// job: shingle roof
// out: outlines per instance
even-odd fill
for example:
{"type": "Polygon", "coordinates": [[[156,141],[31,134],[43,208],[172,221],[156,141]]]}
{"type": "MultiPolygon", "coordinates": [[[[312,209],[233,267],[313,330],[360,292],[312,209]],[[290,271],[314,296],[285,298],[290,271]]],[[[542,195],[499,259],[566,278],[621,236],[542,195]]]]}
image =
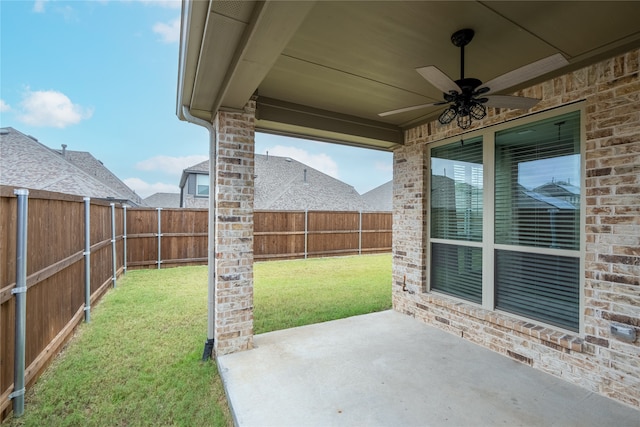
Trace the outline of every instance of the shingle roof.
{"type": "Polygon", "coordinates": [[[351,186],[341,181],[293,159],[284,157],[261,155],[255,155],[255,196],[254,203],[255,209],[284,210],[344,210],[348,211],[371,210],[357,191],[351,186]]]}
{"type": "MultiPolygon", "coordinates": [[[[373,210],[363,199],[354,187],[291,158],[255,154],[254,210],[301,210],[366,211],[373,210]]],[[[185,183],[187,173],[208,173],[210,162],[206,161],[185,169],[181,182],[182,187],[185,183]]]]}
{"type": "Polygon", "coordinates": [[[389,181],[363,194],[362,196],[366,203],[375,211],[393,211],[393,181],[389,181]]]}
{"type": "Polygon", "coordinates": [[[143,199],[145,204],[150,207],[173,208],[180,208],[180,193],[155,193],[143,199]]]}
{"type": "Polygon", "coordinates": [[[57,192],[95,198],[125,200],[133,204],[137,204],[136,200],[130,200],[129,193],[123,194],[117,189],[112,188],[89,174],[71,162],[63,158],[60,154],[38,142],[35,138],[26,135],[10,127],[0,129],[0,184],[57,192]]]}
{"type": "Polygon", "coordinates": [[[209,160],[204,160],[206,161],[201,162],[186,169],[184,169],[181,178],[179,185],[180,188],[184,187],[186,181],[189,174],[201,174],[203,173],[207,175],[209,174],[209,160]]]}
{"type": "Polygon", "coordinates": [[[125,198],[139,205],[143,203],[142,198],[133,191],[108,169],[104,165],[102,162],[95,158],[92,154],[88,152],[68,150],[52,150],[85,172],[116,191],[125,198]]]}

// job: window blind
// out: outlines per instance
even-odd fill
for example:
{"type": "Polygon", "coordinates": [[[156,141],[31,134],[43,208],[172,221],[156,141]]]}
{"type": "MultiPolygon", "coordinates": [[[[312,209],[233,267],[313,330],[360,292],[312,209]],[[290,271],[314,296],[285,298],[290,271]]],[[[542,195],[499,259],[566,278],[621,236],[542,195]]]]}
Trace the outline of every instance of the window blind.
{"type": "Polygon", "coordinates": [[[580,166],[579,117],[577,113],[567,115],[535,123],[526,127],[520,127],[496,133],[495,210],[495,242],[501,244],[556,248],[575,250],[579,249],[580,197],[580,166]]]}
{"type": "Polygon", "coordinates": [[[579,259],[577,258],[499,250],[497,250],[495,258],[496,296],[496,308],[565,328],[574,331],[578,331],[579,325],[579,259]]]}
{"type": "Polygon", "coordinates": [[[431,222],[431,238],[438,238],[471,241],[482,241],[483,184],[482,145],[482,138],[476,138],[462,143],[458,142],[431,149],[431,198],[430,202],[431,222]]]}
{"type": "Polygon", "coordinates": [[[431,288],[441,292],[456,296],[480,304],[482,301],[482,252],[481,248],[447,244],[433,243],[431,247],[431,288]]]}

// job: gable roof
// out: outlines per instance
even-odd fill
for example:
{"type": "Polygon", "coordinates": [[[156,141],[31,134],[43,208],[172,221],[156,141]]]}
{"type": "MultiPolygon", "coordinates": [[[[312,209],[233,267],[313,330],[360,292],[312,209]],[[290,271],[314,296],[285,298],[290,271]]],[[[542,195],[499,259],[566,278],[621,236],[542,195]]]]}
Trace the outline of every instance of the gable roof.
{"type": "MultiPolygon", "coordinates": [[[[291,158],[268,155],[255,154],[254,210],[320,210],[343,211],[367,211],[372,209],[352,186],[291,158]]],[[[184,188],[189,173],[208,174],[209,164],[208,160],[184,170],[179,187],[184,188]]]]}
{"type": "Polygon", "coordinates": [[[284,210],[343,210],[348,211],[371,210],[354,187],[291,158],[256,154],[255,159],[255,190],[254,203],[255,209],[284,210]]]}
{"type": "Polygon", "coordinates": [[[179,188],[183,188],[186,182],[187,178],[189,174],[204,174],[209,175],[209,159],[199,163],[195,165],[191,166],[186,169],[184,169],[180,179],[179,188]]]}
{"type": "Polygon", "coordinates": [[[180,208],[180,193],[155,193],[143,199],[145,204],[150,207],[173,208],[180,208]]]}
{"type": "Polygon", "coordinates": [[[362,196],[364,200],[373,210],[380,211],[393,211],[393,181],[389,181],[363,194],[362,196]]]}
{"type": "Polygon", "coordinates": [[[57,152],[45,146],[32,137],[24,134],[10,127],[0,129],[0,184],[5,185],[29,188],[102,199],[113,199],[135,205],[140,205],[141,199],[131,191],[124,192],[117,188],[113,188],[101,181],[62,156],[57,152]],[[135,197],[132,201],[132,193],[135,197]]]}
{"type": "Polygon", "coordinates": [[[543,194],[552,196],[556,197],[569,196],[580,196],[580,188],[568,183],[564,182],[550,182],[535,188],[533,191],[543,194]]]}
{"type": "Polygon", "coordinates": [[[138,205],[143,204],[142,198],[132,190],[114,174],[110,170],[106,168],[102,162],[94,157],[91,153],[82,151],[64,150],[52,150],[61,156],[66,160],[70,162],[110,188],[115,190],[122,196],[138,205]]]}

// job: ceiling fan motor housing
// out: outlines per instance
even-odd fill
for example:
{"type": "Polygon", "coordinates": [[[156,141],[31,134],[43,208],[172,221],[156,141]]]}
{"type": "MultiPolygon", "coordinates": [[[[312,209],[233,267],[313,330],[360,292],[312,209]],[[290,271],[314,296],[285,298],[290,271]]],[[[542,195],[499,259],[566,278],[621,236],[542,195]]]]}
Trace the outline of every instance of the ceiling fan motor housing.
{"type": "Polygon", "coordinates": [[[451,41],[455,46],[459,47],[463,47],[467,45],[473,38],[475,33],[473,29],[461,29],[452,34],[451,41]]]}

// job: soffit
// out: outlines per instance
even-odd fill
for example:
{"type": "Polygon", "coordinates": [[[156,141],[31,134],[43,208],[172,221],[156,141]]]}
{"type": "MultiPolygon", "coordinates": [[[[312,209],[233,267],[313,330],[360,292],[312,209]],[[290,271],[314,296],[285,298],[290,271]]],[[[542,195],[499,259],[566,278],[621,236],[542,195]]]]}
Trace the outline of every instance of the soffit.
{"type": "MultiPolygon", "coordinates": [[[[402,129],[436,118],[442,107],[436,107],[380,118],[377,113],[407,106],[440,101],[442,94],[414,71],[418,66],[435,65],[454,79],[460,78],[460,50],[450,43],[450,35],[460,28],[473,28],[477,35],[466,48],[465,75],[485,81],[532,62],[559,52],[569,60],[570,66],[536,81],[557,75],[640,45],[640,28],[637,24],[640,2],[453,2],[410,1],[374,2],[213,2],[209,8],[205,28],[192,27],[183,36],[180,55],[188,60],[179,77],[179,105],[186,105],[202,118],[209,119],[217,109],[241,109],[255,92],[258,96],[256,126],[258,130],[388,149],[402,143],[402,129]],[[201,49],[185,45],[203,30],[201,49]],[[377,128],[384,129],[378,138],[370,138],[377,128]],[[287,106],[275,111],[274,104],[287,106]]],[[[202,22],[199,10],[186,8],[193,22],[202,22]]],[[[188,21],[183,10],[183,24],[188,21]]],[[[522,88],[537,81],[523,83],[522,88]]]]}

